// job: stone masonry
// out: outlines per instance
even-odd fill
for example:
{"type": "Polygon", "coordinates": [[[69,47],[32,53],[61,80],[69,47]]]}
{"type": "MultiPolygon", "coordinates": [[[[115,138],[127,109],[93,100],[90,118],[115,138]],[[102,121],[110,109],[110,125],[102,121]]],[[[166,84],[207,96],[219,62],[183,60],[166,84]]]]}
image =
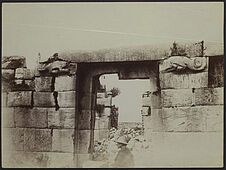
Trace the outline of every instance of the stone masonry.
{"type": "Polygon", "coordinates": [[[21,56],[8,56],[2,58],[2,140],[3,144],[2,159],[2,167],[39,167],[69,168],[82,167],[83,162],[89,159],[92,154],[94,135],[101,135],[101,131],[96,134],[95,119],[97,92],[97,81],[100,75],[110,73],[118,73],[120,79],[138,79],[145,78],[150,80],[150,90],[143,95],[143,103],[142,114],[144,126],[144,135],[145,139],[152,142],[153,151],[148,158],[149,166],[160,167],[170,166],[179,167],[204,166],[223,167],[223,110],[224,106],[223,97],[223,69],[222,61],[224,57],[224,51],[207,47],[207,51],[203,51],[203,42],[195,45],[184,45],[176,47],[175,43],[168,54],[169,46],[162,48],[127,49],[103,50],[95,52],[57,53],[50,57],[47,61],[41,62],[36,70],[26,69],[26,58],[21,56]]]}

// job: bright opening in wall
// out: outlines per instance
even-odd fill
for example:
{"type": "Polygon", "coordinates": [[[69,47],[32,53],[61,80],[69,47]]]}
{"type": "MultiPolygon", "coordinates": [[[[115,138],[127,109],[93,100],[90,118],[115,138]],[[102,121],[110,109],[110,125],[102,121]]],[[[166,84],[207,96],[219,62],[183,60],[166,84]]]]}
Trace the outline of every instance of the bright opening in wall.
{"type": "Polygon", "coordinates": [[[143,94],[150,89],[150,83],[149,79],[141,79],[123,80],[119,80],[118,74],[107,74],[100,76],[99,81],[100,79],[100,84],[107,90],[105,91],[109,91],[114,88],[118,88],[120,92],[119,93],[119,94],[112,98],[112,105],[114,105],[119,108],[118,109],[119,116],[118,118],[118,122],[142,122],[141,110],[142,108],[142,94],[143,94]]]}

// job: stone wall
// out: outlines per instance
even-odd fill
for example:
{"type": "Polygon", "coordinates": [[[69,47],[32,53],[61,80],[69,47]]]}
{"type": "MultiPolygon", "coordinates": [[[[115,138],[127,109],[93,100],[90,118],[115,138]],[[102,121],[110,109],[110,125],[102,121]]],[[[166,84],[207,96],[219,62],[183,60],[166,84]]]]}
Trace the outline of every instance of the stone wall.
{"type": "Polygon", "coordinates": [[[74,72],[63,74],[59,72],[55,74],[52,72],[43,73],[38,70],[34,71],[26,68],[25,59],[26,58],[14,56],[3,58],[2,70],[3,90],[2,94],[3,140],[3,167],[74,167],[76,162],[74,160],[75,153],[74,142],[75,137],[76,87],[76,64],[74,64],[74,72]]]}
{"type": "MultiPolygon", "coordinates": [[[[191,166],[203,167],[208,166],[223,166],[223,106],[224,103],[223,98],[223,87],[218,87],[216,88],[208,86],[208,61],[206,67],[201,71],[188,70],[186,71],[166,72],[162,69],[165,61],[158,66],[160,71],[159,76],[161,91],[161,109],[156,109],[150,106],[151,110],[149,114],[145,114],[144,125],[145,123],[145,138],[153,142],[154,155],[151,161],[151,166],[172,166],[176,167],[191,166]]],[[[150,101],[145,103],[157,103],[155,102],[151,102],[151,96],[150,101]]]]}

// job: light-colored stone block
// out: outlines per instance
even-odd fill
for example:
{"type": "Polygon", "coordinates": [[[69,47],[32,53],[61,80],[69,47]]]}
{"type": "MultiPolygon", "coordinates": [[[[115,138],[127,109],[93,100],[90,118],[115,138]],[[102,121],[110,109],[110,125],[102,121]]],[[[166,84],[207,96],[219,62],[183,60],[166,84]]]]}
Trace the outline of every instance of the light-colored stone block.
{"type": "Polygon", "coordinates": [[[111,106],[112,102],[112,98],[113,97],[109,96],[106,98],[97,98],[97,103],[98,105],[111,106]]]}
{"type": "Polygon", "coordinates": [[[74,91],[69,91],[67,92],[58,92],[58,104],[60,108],[65,108],[69,107],[71,108],[75,108],[76,102],[75,103],[76,99],[76,92],[74,91]]]}
{"type": "Polygon", "coordinates": [[[187,74],[177,74],[169,72],[170,73],[160,73],[159,77],[160,79],[160,85],[161,89],[172,89],[189,88],[189,75],[187,74]]]}
{"type": "Polygon", "coordinates": [[[104,92],[98,92],[97,94],[97,98],[105,98],[106,97],[106,93],[104,92]]]}
{"type": "Polygon", "coordinates": [[[222,87],[220,88],[205,88],[195,89],[195,105],[223,105],[224,103],[224,90],[223,92],[224,88],[222,87]]]}
{"type": "Polygon", "coordinates": [[[75,126],[75,115],[76,110],[73,108],[60,108],[57,112],[55,108],[49,108],[48,111],[48,127],[51,128],[74,128],[75,126]]]}
{"type": "Polygon", "coordinates": [[[8,93],[7,106],[31,106],[32,96],[32,91],[21,91],[19,92],[10,92],[8,93]]]}
{"type": "Polygon", "coordinates": [[[15,121],[16,127],[27,127],[42,128],[46,128],[47,126],[47,110],[44,108],[32,108],[34,109],[26,108],[15,108],[15,121]]]}
{"type": "Polygon", "coordinates": [[[109,134],[109,130],[97,129],[99,130],[94,130],[94,141],[99,141],[104,139],[108,139],[109,134]]]}
{"type": "Polygon", "coordinates": [[[206,72],[202,72],[190,74],[188,75],[189,77],[189,88],[197,88],[208,87],[208,72],[204,71],[206,72]]]}
{"type": "Polygon", "coordinates": [[[52,77],[36,77],[35,80],[35,90],[38,91],[46,92],[50,92],[54,89],[51,88],[53,88],[52,81],[52,77]]]}
{"type": "Polygon", "coordinates": [[[60,77],[56,77],[55,80],[55,91],[72,91],[74,90],[75,92],[76,88],[76,76],[58,76],[60,77]]]}
{"type": "Polygon", "coordinates": [[[68,152],[73,153],[74,151],[74,144],[73,146],[74,140],[73,142],[74,138],[74,129],[55,129],[53,130],[52,145],[52,151],[59,152],[68,152]]]}
{"type": "Polygon", "coordinates": [[[18,79],[33,79],[34,78],[34,74],[30,69],[24,68],[17,68],[15,72],[15,78],[18,79]]]}
{"type": "Polygon", "coordinates": [[[76,168],[75,162],[77,161],[75,160],[74,159],[74,154],[72,153],[64,153],[50,152],[49,154],[48,152],[49,158],[49,166],[47,167],[52,168],[76,168]]]}
{"type": "Polygon", "coordinates": [[[27,151],[51,151],[52,149],[52,139],[51,130],[49,129],[25,129],[24,144],[24,150],[27,151]]]}
{"type": "Polygon", "coordinates": [[[57,104],[55,104],[55,100],[53,94],[54,93],[48,92],[34,92],[33,97],[34,102],[34,106],[41,107],[53,107],[57,104]]]}
{"type": "Polygon", "coordinates": [[[109,127],[109,122],[110,124],[109,119],[109,117],[105,116],[105,117],[96,118],[95,123],[95,129],[102,129],[103,131],[103,129],[107,130],[109,127]]]}
{"type": "Polygon", "coordinates": [[[144,129],[150,129],[154,132],[160,132],[164,131],[163,123],[162,114],[162,110],[160,109],[152,109],[151,111],[151,115],[147,116],[143,116],[144,129]]]}
{"type": "Polygon", "coordinates": [[[169,89],[167,90],[163,90],[161,91],[162,105],[164,107],[181,106],[191,106],[192,104],[192,98],[193,96],[192,89],[169,89]]]}
{"type": "Polygon", "coordinates": [[[24,148],[24,129],[22,128],[3,128],[2,133],[3,131],[3,137],[2,135],[3,139],[2,137],[3,147],[5,152],[12,150],[16,151],[17,150],[23,150],[24,148]]]}

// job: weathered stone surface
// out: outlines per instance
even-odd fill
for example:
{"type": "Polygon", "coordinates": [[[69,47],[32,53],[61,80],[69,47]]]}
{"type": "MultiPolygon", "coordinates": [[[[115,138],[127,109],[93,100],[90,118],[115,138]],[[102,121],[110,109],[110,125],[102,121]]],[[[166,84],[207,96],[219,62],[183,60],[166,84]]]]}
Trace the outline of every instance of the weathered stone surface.
{"type": "Polygon", "coordinates": [[[166,73],[160,73],[160,83],[161,89],[179,89],[194,88],[207,87],[208,85],[208,72],[202,72],[198,73],[190,73],[184,74],[166,73]]]}
{"type": "Polygon", "coordinates": [[[145,130],[146,129],[150,129],[154,132],[160,132],[164,131],[163,123],[162,118],[162,110],[160,109],[152,109],[151,111],[151,115],[147,116],[143,116],[143,121],[145,130]]]}
{"type": "Polygon", "coordinates": [[[223,95],[224,97],[223,87],[221,88],[205,88],[195,89],[195,104],[198,105],[212,105],[219,104],[223,105],[224,104],[224,100],[222,99],[224,99],[223,95]]]}
{"type": "Polygon", "coordinates": [[[189,74],[189,88],[197,88],[208,87],[208,72],[201,72],[199,73],[189,74]]]}
{"type": "Polygon", "coordinates": [[[17,68],[22,68],[26,67],[26,61],[25,57],[21,56],[3,56],[2,64],[2,68],[14,69],[17,68]]]}
{"type": "Polygon", "coordinates": [[[102,129],[103,131],[103,129],[107,130],[108,129],[110,125],[109,126],[110,121],[109,123],[109,117],[105,116],[103,117],[97,118],[96,116],[95,125],[95,129],[102,129]]]}
{"type": "Polygon", "coordinates": [[[112,101],[112,97],[110,96],[106,97],[108,98],[97,98],[97,101],[96,101],[98,105],[111,106],[112,101]]]}
{"type": "Polygon", "coordinates": [[[55,82],[55,91],[72,91],[74,90],[75,92],[76,88],[76,77],[74,76],[58,76],[60,77],[56,77],[55,82]]]}
{"type": "Polygon", "coordinates": [[[166,131],[196,132],[199,131],[223,131],[223,106],[198,106],[194,107],[190,107],[170,108],[165,108],[162,110],[163,122],[165,130],[166,131]]]}
{"type": "Polygon", "coordinates": [[[30,69],[24,68],[17,68],[15,72],[15,78],[18,79],[28,79],[26,80],[33,79],[34,78],[34,74],[30,69]]]}
{"type": "Polygon", "coordinates": [[[70,153],[74,152],[74,147],[73,143],[74,137],[74,129],[55,129],[53,130],[52,147],[52,151],[61,152],[72,152],[70,153]]]}
{"type": "Polygon", "coordinates": [[[106,93],[104,92],[97,92],[97,98],[105,98],[106,97],[106,93]]]}
{"type": "Polygon", "coordinates": [[[169,58],[162,61],[159,66],[159,71],[162,72],[180,72],[185,70],[189,70],[196,71],[205,70],[207,67],[207,58],[205,57],[193,57],[191,58],[183,56],[171,56],[173,57],[169,57],[169,58]]]}
{"type": "Polygon", "coordinates": [[[161,91],[162,105],[164,107],[181,106],[191,106],[192,104],[192,89],[169,89],[167,90],[163,90],[161,91]]]}
{"type": "Polygon", "coordinates": [[[27,151],[51,151],[52,149],[52,141],[51,130],[49,129],[25,129],[24,144],[24,150],[27,151]]]}
{"type": "Polygon", "coordinates": [[[73,108],[60,108],[60,109],[56,111],[55,108],[50,109],[49,107],[48,112],[48,127],[51,128],[74,128],[75,126],[75,111],[77,111],[73,108]]]}
{"type": "Polygon", "coordinates": [[[35,90],[38,91],[47,92],[51,92],[52,90],[52,77],[36,77],[35,80],[35,90]]]}
{"type": "Polygon", "coordinates": [[[33,91],[35,88],[35,81],[33,80],[15,80],[14,83],[14,85],[12,89],[15,91],[33,91]]]}
{"type": "Polygon", "coordinates": [[[52,92],[34,92],[33,96],[34,102],[34,106],[41,107],[53,107],[55,106],[55,102],[54,97],[52,92]]]}
{"type": "Polygon", "coordinates": [[[19,92],[10,92],[8,93],[7,106],[31,106],[32,95],[32,91],[21,91],[19,92]]]}
{"type": "Polygon", "coordinates": [[[91,121],[91,111],[89,110],[83,110],[79,112],[78,119],[78,124],[79,122],[78,127],[79,128],[77,129],[86,130],[90,129],[91,121]]]}
{"type": "Polygon", "coordinates": [[[47,126],[47,110],[44,108],[35,108],[31,109],[27,108],[15,108],[15,121],[16,127],[29,127],[42,128],[46,128],[47,126]]]}
{"type": "Polygon", "coordinates": [[[76,92],[74,91],[70,91],[66,92],[58,92],[58,103],[61,109],[62,108],[69,107],[74,108],[76,103],[75,104],[76,98],[76,92]]]}
{"type": "Polygon", "coordinates": [[[111,112],[111,108],[109,107],[105,107],[104,110],[103,116],[110,116],[111,112]]]}
{"type": "Polygon", "coordinates": [[[88,153],[88,149],[90,144],[90,130],[79,130],[78,133],[78,141],[79,139],[78,144],[78,149],[77,153],[88,153]]]}
{"type": "Polygon", "coordinates": [[[7,150],[23,150],[24,148],[24,129],[22,128],[3,128],[3,145],[6,151],[7,150]]]}
{"type": "Polygon", "coordinates": [[[143,106],[141,112],[142,117],[143,116],[147,116],[151,114],[151,110],[150,106],[143,106]]]}
{"type": "Polygon", "coordinates": [[[142,96],[142,105],[145,106],[150,106],[150,107],[155,109],[160,108],[161,108],[161,99],[160,92],[153,92],[155,93],[151,92],[153,93],[149,93],[147,94],[142,96]]]}
{"type": "Polygon", "coordinates": [[[189,78],[188,74],[183,74],[167,73],[160,73],[160,83],[161,89],[165,89],[178,88],[189,88],[189,78]]]}
{"type": "Polygon", "coordinates": [[[14,80],[15,73],[14,69],[2,69],[2,81],[10,81],[14,80]]]}
{"type": "Polygon", "coordinates": [[[2,120],[3,126],[4,127],[13,127],[15,126],[14,121],[14,108],[10,108],[2,107],[2,114],[3,122],[2,120]]]}

